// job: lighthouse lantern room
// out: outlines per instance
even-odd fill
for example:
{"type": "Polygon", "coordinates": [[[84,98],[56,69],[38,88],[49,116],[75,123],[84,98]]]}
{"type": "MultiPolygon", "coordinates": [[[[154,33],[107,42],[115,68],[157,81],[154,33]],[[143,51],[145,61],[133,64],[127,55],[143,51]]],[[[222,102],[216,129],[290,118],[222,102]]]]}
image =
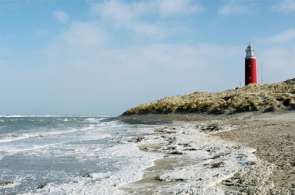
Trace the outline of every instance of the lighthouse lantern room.
{"type": "Polygon", "coordinates": [[[258,83],[257,82],[257,75],[256,62],[256,58],[254,50],[250,44],[249,45],[246,49],[245,66],[245,85],[254,84],[258,83]]]}

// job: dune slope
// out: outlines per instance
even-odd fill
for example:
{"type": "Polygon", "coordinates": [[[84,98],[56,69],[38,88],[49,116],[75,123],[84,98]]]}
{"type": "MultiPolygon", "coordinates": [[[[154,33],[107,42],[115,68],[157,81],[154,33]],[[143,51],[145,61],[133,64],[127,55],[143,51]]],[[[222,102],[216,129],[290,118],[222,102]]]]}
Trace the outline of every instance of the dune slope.
{"type": "Polygon", "coordinates": [[[131,115],[154,114],[184,113],[193,113],[216,114],[230,114],[244,112],[251,112],[256,111],[263,112],[267,112],[285,110],[295,110],[295,78],[283,82],[271,84],[262,84],[250,85],[243,87],[214,93],[208,92],[194,92],[190,94],[179,96],[168,97],[152,102],[139,105],[126,111],[122,115],[126,116],[131,115]]]}

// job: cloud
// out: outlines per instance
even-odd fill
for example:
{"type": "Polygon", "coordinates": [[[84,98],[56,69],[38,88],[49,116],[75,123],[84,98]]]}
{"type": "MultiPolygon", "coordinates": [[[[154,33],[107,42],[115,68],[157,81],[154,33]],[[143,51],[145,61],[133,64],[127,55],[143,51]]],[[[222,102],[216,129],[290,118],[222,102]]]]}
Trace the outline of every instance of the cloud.
{"type": "Polygon", "coordinates": [[[256,1],[254,0],[228,0],[223,2],[225,3],[220,7],[219,6],[218,13],[220,15],[226,15],[245,14],[249,12],[253,8],[256,3],[256,1]]]}
{"type": "Polygon", "coordinates": [[[273,10],[279,12],[287,13],[295,11],[295,0],[281,0],[277,5],[276,3],[273,7],[273,10]]]}
{"type": "Polygon", "coordinates": [[[220,58],[228,60],[239,51],[236,47],[210,44],[185,44],[180,42],[172,43],[151,42],[142,44],[132,44],[122,48],[114,45],[115,41],[106,29],[101,28],[98,23],[92,22],[76,22],[68,26],[50,46],[43,51],[47,58],[48,63],[53,64],[59,68],[59,64],[67,69],[75,69],[79,72],[84,72],[94,74],[103,72],[103,76],[113,79],[120,78],[118,75],[125,75],[126,77],[139,75],[144,76],[146,71],[152,72],[158,69],[164,69],[169,72],[176,74],[180,72],[185,72],[190,69],[196,69],[198,73],[207,69],[210,64],[219,64],[220,58]],[[223,53],[225,47],[227,52],[223,53]],[[218,57],[217,53],[223,54],[219,56],[218,57]]]}
{"type": "Polygon", "coordinates": [[[199,13],[203,8],[197,1],[189,0],[165,0],[143,1],[142,0],[129,2],[121,0],[112,0],[108,1],[104,1],[92,4],[91,9],[91,13],[95,16],[108,28],[122,32],[126,32],[132,35],[134,39],[151,40],[161,40],[167,38],[173,34],[185,31],[184,23],[180,22],[176,25],[174,20],[175,18],[199,13]]]}
{"type": "Polygon", "coordinates": [[[286,43],[292,41],[294,41],[295,39],[295,29],[288,29],[288,30],[281,32],[278,34],[272,36],[266,39],[266,41],[274,43],[286,43]]]}
{"type": "Polygon", "coordinates": [[[267,37],[260,38],[258,42],[260,46],[257,50],[257,58],[259,75],[263,74],[264,80],[266,82],[277,82],[289,79],[294,78],[295,72],[295,48],[294,44],[295,38],[295,29],[291,28],[283,31],[277,34],[272,35],[267,37]],[[261,66],[263,66],[263,73],[261,71],[261,66]]]}
{"type": "Polygon", "coordinates": [[[195,1],[189,0],[158,0],[156,5],[155,6],[158,10],[160,15],[166,16],[170,16],[180,14],[185,14],[196,13],[201,11],[205,8],[203,6],[195,1]]]}
{"type": "Polygon", "coordinates": [[[58,11],[54,11],[53,14],[53,16],[58,22],[63,23],[67,23],[69,19],[69,17],[67,13],[63,11],[59,10],[58,11]]]}
{"type": "Polygon", "coordinates": [[[197,13],[203,10],[203,6],[196,1],[190,0],[163,0],[143,1],[141,0],[130,3],[120,0],[112,0],[108,1],[97,3],[92,6],[92,12],[106,18],[115,20],[120,22],[125,21],[135,20],[141,17],[151,16],[151,15],[163,17],[172,17],[178,15],[184,15],[197,13]]]}
{"type": "Polygon", "coordinates": [[[237,14],[245,13],[247,10],[246,8],[240,5],[230,4],[226,4],[228,5],[225,5],[218,10],[218,12],[220,15],[224,15],[237,14]]]}
{"type": "Polygon", "coordinates": [[[279,47],[269,46],[269,47],[262,49],[258,57],[258,61],[259,69],[262,64],[263,66],[263,78],[264,76],[266,82],[272,82],[277,81],[277,82],[289,79],[294,78],[295,72],[295,47],[287,47],[289,48],[279,47]]]}
{"type": "Polygon", "coordinates": [[[93,5],[92,10],[92,12],[105,18],[105,19],[109,19],[115,21],[123,22],[125,21],[129,21],[138,14],[138,10],[136,10],[134,6],[131,6],[122,2],[115,0],[109,0],[111,1],[107,1],[93,5]]]}

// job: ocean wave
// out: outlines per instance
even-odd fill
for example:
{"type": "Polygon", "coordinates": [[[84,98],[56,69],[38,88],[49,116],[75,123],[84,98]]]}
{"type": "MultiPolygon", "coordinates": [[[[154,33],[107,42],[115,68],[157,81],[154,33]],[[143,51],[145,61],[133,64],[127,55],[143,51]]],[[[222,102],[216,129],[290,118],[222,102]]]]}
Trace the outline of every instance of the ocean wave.
{"type": "MultiPolygon", "coordinates": [[[[83,132],[87,131],[96,130],[96,131],[100,129],[103,130],[105,127],[110,128],[118,126],[119,128],[120,124],[119,125],[118,121],[106,122],[99,122],[104,119],[88,118],[87,117],[86,121],[91,121],[90,123],[88,122],[86,123],[88,124],[83,127],[79,128],[68,128],[54,129],[50,128],[46,129],[33,130],[28,132],[20,132],[10,133],[0,134],[0,143],[5,143],[17,141],[27,139],[38,137],[44,137],[60,135],[74,133],[79,132],[83,132]]],[[[66,120],[67,118],[63,119],[66,120]]]]}
{"type": "MultiPolygon", "coordinates": [[[[18,154],[25,154],[26,157],[33,156],[46,158],[53,157],[73,157],[78,160],[83,160],[96,159],[98,156],[101,149],[98,144],[79,144],[79,142],[86,141],[90,141],[94,139],[98,141],[106,138],[110,138],[111,135],[109,134],[97,132],[95,133],[93,133],[80,136],[71,135],[72,139],[65,137],[62,141],[58,140],[53,143],[47,143],[47,142],[39,144],[22,143],[16,144],[11,144],[1,143],[0,152],[0,160],[7,156],[18,154]]],[[[54,135],[59,135],[58,133],[54,135]]]]}
{"type": "Polygon", "coordinates": [[[111,116],[103,115],[90,116],[84,115],[86,116],[82,115],[47,115],[49,114],[45,115],[23,115],[19,114],[9,115],[2,114],[1,116],[0,114],[0,118],[68,118],[66,117],[71,118],[108,118],[111,116]]]}
{"type": "Polygon", "coordinates": [[[0,118],[35,118],[33,117],[37,118],[46,117],[44,118],[49,117],[47,118],[54,117],[69,117],[71,116],[61,115],[0,115],[0,118]]]}
{"type": "Polygon", "coordinates": [[[93,127],[86,127],[88,128],[74,129],[75,128],[66,130],[62,129],[62,130],[44,132],[42,131],[38,132],[24,133],[11,133],[5,134],[0,137],[0,143],[4,143],[17,141],[25,139],[40,137],[44,137],[60,135],[72,133],[77,132],[86,131],[91,129],[93,127]]]}

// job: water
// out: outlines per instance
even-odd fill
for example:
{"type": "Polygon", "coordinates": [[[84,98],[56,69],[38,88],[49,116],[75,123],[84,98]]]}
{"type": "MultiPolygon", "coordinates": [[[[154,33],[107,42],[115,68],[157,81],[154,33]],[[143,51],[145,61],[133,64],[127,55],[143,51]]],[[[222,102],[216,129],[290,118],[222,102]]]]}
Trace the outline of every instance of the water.
{"type": "Polygon", "coordinates": [[[154,159],[159,158],[157,154],[147,154],[141,151],[137,148],[136,144],[128,141],[131,137],[152,131],[153,126],[141,125],[130,125],[104,117],[95,117],[91,118],[83,117],[0,117],[0,189],[0,194],[122,194],[120,188],[126,184],[137,180],[141,178],[142,172],[146,167],[151,166],[154,159]],[[9,181],[9,184],[1,184],[5,181],[9,181]]]}

